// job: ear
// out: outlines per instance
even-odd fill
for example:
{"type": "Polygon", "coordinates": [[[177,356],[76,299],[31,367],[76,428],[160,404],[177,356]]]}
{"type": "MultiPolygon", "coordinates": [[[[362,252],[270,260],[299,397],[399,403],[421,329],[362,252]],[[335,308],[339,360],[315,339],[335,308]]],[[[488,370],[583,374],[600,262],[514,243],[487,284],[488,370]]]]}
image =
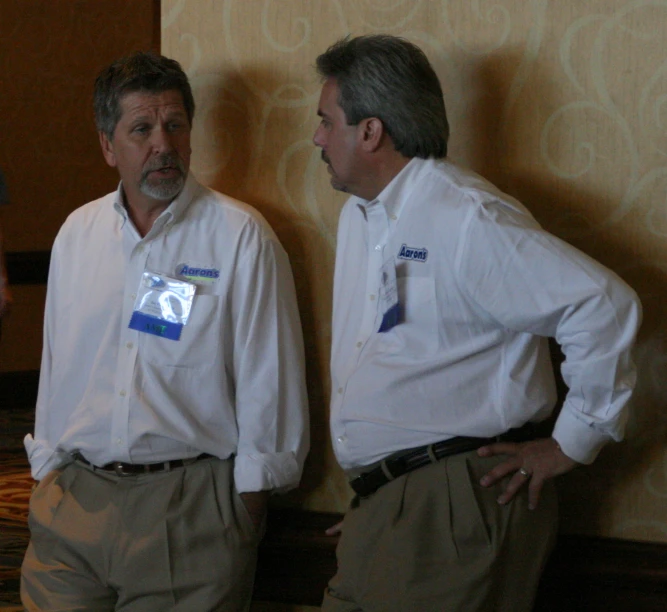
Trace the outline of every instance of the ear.
{"type": "Polygon", "coordinates": [[[99,131],[98,133],[103,155],[108,165],[112,167],[116,167],[117,163],[114,151],[113,143],[103,131],[99,131]]]}
{"type": "Polygon", "coordinates": [[[385,133],[384,125],[380,119],[375,117],[370,117],[362,120],[359,125],[360,129],[361,145],[368,152],[375,152],[382,144],[385,133]]]}

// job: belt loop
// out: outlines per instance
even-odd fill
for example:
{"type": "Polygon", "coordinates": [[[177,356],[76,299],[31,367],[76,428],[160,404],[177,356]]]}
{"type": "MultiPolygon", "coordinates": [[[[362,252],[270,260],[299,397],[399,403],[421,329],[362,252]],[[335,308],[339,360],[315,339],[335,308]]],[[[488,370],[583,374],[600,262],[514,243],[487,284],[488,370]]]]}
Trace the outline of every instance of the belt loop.
{"type": "Polygon", "coordinates": [[[438,461],[434,451],[434,446],[435,445],[431,444],[427,446],[427,453],[431,463],[437,463],[438,461]]]}
{"type": "Polygon", "coordinates": [[[381,468],[383,473],[388,480],[391,481],[395,479],[395,477],[391,472],[388,467],[385,460],[383,460],[380,465],[381,468]]]}

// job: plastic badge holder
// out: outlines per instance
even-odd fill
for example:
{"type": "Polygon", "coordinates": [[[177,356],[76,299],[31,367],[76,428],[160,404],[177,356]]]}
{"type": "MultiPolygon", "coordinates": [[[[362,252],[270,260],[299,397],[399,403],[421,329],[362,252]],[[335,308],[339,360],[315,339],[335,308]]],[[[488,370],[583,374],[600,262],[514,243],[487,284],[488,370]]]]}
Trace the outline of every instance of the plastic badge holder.
{"type": "Polygon", "coordinates": [[[188,321],[197,285],[181,280],[172,278],[158,273],[143,272],[134,307],[134,311],[129,324],[129,328],[168,339],[178,341],[180,337],[183,327],[188,321]]]}

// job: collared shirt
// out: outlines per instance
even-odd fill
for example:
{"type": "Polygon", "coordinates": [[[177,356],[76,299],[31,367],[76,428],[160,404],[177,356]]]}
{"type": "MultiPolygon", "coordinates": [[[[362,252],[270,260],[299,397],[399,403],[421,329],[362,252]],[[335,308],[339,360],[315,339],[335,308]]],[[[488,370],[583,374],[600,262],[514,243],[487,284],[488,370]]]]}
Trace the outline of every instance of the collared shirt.
{"type": "Polygon", "coordinates": [[[86,205],[71,214],[58,234],[52,252],[45,315],[44,343],[34,438],[28,434],[25,444],[36,480],[80,452],[96,466],[113,461],[152,463],[207,453],[223,458],[235,455],[235,483],[240,492],[292,487],[298,483],[308,443],[303,347],[292,276],[288,258],[271,229],[256,211],[241,203],[203,187],[190,175],[182,192],[156,220],[144,239],[139,235],[123,207],[121,190],[86,205]],[[194,277],[197,287],[190,316],[178,342],[128,328],[143,271],[179,278],[194,277]]]}
{"type": "Polygon", "coordinates": [[[565,453],[579,462],[590,463],[607,440],[621,438],[625,421],[624,407],[635,384],[635,369],[629,353],[640,321],[641,307],[634,292],[612,272],[579,251],[544,231],[522,205],[483,179],[448,162],[414,158],[372,202],[353,197],[345,205],[339,221],[333,311],[331,431],[336,456],[344,469],[368,465],[391,453],[457,436],[491,437],[530,421],[541,421],[552,412],[556,393],[546,337],[555,337],[567,357],[561,372],[570,389],[553,434],[565,453]],[[394,265],[401,315],[398,326],[379,333],[384,312],[378,297],[382,284],[383,266],[394,265]]]}

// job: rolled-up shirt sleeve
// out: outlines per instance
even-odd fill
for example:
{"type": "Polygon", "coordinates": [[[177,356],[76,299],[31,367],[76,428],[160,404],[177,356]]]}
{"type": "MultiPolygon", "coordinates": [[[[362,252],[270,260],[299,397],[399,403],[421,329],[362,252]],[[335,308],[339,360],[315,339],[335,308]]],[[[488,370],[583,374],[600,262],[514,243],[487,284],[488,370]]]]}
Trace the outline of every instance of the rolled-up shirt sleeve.
{"type": "Polygon", "coordinates": [[[556,338],[566,357],[562,367],[562,376],[569,390],[552,434],[567,456],[581,463],[591,463],[607,441],[622,439],[627,416],[625,408],[636,382],[636,373],[631,351],[641,320],[641,305],[635,292],[614,273],[575,248],[546,232],[528,215],[503,203],[490,203],[476,209],[466,229],[460,264],[460,279],[472,299],[490,316],[510,330],[556,338]]]}
{"type": "Polygon", "coordinates": [[[238,430],[238,448],[235,460],[235,484],[240,493],[272,489],[288,490],[299,483],[309,442],[307,400],[304,372],[304,350],[293,279],[287,255],[273,234],[261,235],[249,229],[248,241],[254,244],[240,265],[232,291],[232,311],[235,343],[234,348],[235,408],[238,430]]]}

